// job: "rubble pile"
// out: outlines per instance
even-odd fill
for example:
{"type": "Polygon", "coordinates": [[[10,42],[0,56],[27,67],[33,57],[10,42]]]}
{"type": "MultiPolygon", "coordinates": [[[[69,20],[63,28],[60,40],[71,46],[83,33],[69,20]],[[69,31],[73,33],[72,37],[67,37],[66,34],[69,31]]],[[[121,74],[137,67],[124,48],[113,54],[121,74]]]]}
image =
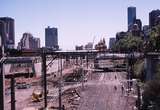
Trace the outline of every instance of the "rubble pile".
{"type": "Polygon", "coordinates": [[[63,98],[62,103],[64,104],[65,108],[65,110],[77,110],[77,108],[79,104],[80,97],[79,92],[80,92],[79,88],[72,88],[65,90],[62,94],[62,100],[63,98]]]}

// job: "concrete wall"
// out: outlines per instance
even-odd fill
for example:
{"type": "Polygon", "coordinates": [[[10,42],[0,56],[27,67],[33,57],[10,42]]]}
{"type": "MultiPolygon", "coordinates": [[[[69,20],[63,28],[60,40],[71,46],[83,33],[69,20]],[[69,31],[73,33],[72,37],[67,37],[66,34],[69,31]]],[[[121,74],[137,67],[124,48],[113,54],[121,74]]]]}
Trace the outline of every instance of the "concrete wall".
{"type": "MultiPolygon", "coordinates": [[[[47,73],[54,73],[58,71],[58,60],[54,60],[53,64],[47,67],[47,73]]],[[[41,76],[41,63],[36,63],[34,64],[35,70],[35,72],[37,76],[41,76]]],[[[48,65],[50,62],[51,61],[47,61],[46,64],[48,65]]]]}
{"type": "MultiPolygon", "coordinates": [[[[54,73],[58,71],[58,60],[54,60],[53,63],[52,65],[51,63],[51,65],[47,67],[47,73],[53,73],[54,71],[54,73]]],[[[35,63],[34,65],[36,76],[41,76],[41,63],[35,63]]],[[[12,74],[10,73],[11,65],[12,64],[8,64],[4,65],[4,70],[5,74],[12,74]]],[[[46,64],[48,65],[50,62],[51,61],[47,61],[46,64]]],[[[62,67],[63,65],[64,59],[63,61],[62,59],[62,67]]],[[[60,68],[60,67],[59,66],[59,68],[60,68]]],[[[25,70],[24,69],[24,71],[25,71],[25,70]]],[[[26,72],[27,72],[27,71],[26,70],[26,72]]]]}

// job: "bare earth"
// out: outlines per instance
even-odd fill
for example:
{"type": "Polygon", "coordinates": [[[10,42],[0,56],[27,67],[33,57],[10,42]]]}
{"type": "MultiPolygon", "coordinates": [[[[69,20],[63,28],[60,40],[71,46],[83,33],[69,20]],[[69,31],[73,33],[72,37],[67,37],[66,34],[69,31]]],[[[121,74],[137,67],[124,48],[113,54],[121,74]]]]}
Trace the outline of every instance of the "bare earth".
{"type": "Polygon", "coordinates": [[[122,94],[121,85],[122,85],[121,81],[125,79],[126,74],[125,73],[121,73],[113,72],[111,73],[100,73],[99,72],[100,76],[98,80],[92,80],[86,83],[85,89],[81,94],[80,105],[78,108],[78,110],[133,110],[133,107],[135,103],[135,99],[133,99],[125,93],[123,92],[122,94]],[[115,80],[115,74],[117,78],[115,80]],[[114,88],[116,87],[117,89],[114,88]]]}
{"type": "MultiPolygon", "coordinates": [[[[131,94],[129,96],[126,91],[127,87],[126,83],[123,82],[126,80],[126,73],[124,72],[98,72],[96,73],[92,73],[89,75],[88,76],[88,80],[84,85],[84,89],[81,88],[82,85],[81,83],[75,84],[68,86],[64,86],[62,89],[62,90],[76,87],[80,87],[81,89],[80,88],[79,94],[80,92],[80,98],[78,102],[79,103],[75,105],[74,108],[68,108],[65,110],[133,110],[133,108],[135,104],[135,98],[133,98],[131,94]],[[122,84],[124,87],[124,91],[122,91],[122,84]]],[[[31,87],[31,88],[19,90],[16,89],[16,110],[23,110],[23,108],[28,107],[38,107],[43,106],[43,101],[39,103],[33,103],[31,100],[31,95],[34,89],[38,88],[36,87],[31,87]]],[[[53,92],[53,94],[51,94],[52,99],[47,99],[50,100],[48,105],[53,105],[53,104],[58,102],[57,97],[58,99],[58,89],[54,88],[50,84],[50,87],[48,87],[50,92],[53,92]]],[[[6,110],[10,110],[10,95],[6,95],[6,97],[5,106],[6,110]]],[[[68,105],[66,104],[62,103],[66,106],[68,105]]],[[[65,99],[68,100],[69,98],[65,99]]]]}

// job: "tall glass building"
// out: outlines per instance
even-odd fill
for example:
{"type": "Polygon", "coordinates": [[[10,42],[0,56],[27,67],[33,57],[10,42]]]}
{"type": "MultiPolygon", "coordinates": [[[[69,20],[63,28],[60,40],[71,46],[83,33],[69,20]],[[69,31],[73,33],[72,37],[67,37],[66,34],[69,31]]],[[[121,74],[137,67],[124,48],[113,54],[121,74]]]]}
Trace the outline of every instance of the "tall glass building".
{"type": "Polygon", "coordinates": [[[45,28],[45,47],[49,48],[58,49],[58,35],[57,28],[52,28],[49,27],[45,28]]]}
{"type": "Polygon", "coordinates": [[[136,7],[128,7],[128,30],[132,24],[133,26],[135,19],[136,21],[136,7]]]}

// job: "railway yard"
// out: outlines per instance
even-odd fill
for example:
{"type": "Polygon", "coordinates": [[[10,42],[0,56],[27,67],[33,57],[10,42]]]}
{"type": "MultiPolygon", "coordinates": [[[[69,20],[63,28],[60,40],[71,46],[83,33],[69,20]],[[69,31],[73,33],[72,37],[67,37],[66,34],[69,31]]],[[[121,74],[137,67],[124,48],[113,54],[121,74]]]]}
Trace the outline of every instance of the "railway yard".
{"type": "MultiPolygon", "coordinates": [[[[97,69],[93,68],[93,62],[90,62],[88,68],[87,68],[86,64],[81,65],[71,65],[64,68],[63,67],[62,75],[58,72],[47,76],[47,106],[49,110],[58,110],[59,104],[59,89],[61,89],[61,98],[62,108],[65,110],[134,110],[135,106],[136,98],[135,99],[136,93],[136,92],[129,92],[128,93],[126,79],[127,81],[127,72],[123,71],[119,72],[115,71],[104,71],[97,69]],[[60,80],[62,76],[62,82],[60,81],[60,80]]],[[[41,110],[44,106],[44,100],[42,84],[42,78],[40,77],[36,77],[31,78],[22,78],[16,79],[15,93],[16,101],[16,110],[41,110]]],[[[11,98],[9,86],[5,90],[5,106],[6,110],[11,110],[11,101],[10,96],[11,98]]],[[[112,65],[114,64],[110,62],[109,60],[108,65],[112,65]]]]}

